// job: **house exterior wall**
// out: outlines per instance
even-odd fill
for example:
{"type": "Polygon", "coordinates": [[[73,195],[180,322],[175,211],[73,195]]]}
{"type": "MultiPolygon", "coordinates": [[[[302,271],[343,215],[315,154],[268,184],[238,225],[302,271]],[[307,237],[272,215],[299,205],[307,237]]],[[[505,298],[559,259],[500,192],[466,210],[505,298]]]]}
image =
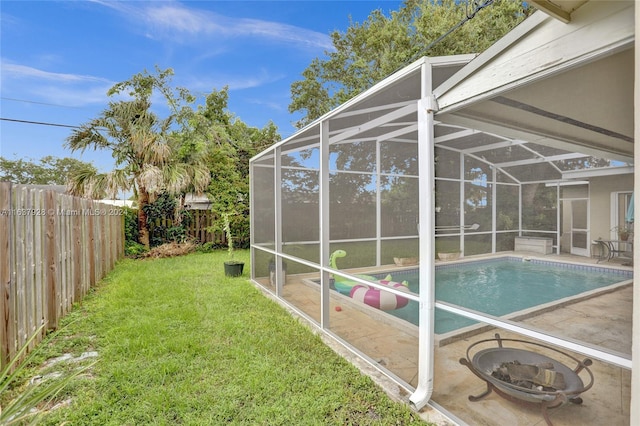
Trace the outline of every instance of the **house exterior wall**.
{"type": "Polygon", "coordinates": [[[590,180],[590,213],[591,221],[590,225],[591,233],[591,239],[610,239],[611,233],[611,192],[629,192],[633,191],[633,174],[620,175],[594,178],[590,180]]]}

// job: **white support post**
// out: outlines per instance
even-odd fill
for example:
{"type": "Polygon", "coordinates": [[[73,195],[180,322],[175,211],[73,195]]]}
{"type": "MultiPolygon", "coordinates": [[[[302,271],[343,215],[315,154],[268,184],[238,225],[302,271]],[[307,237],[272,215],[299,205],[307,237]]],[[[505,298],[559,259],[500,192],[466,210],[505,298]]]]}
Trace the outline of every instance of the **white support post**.
{"type": "Polygon", "coordinates": [[[522,184],[518,185],[518,193],[519,198],[518,205],[518,236],[522,236],[522,215],[523,211],[522,206],[523,199],[522,184]]]}
{"type": "Polygon", "coordinates": [[[492,248],[491,253],[496,253],[497,249],[497,186],[497,171],[496,167],[491,167],[492,173],[492,225],[492,248]]]}
{"type": "Polygon", "coordinates": [[[409,398],[411,403],[416,409],[420,409],[426,405],[430,399],[433,391],[434,367],[434,321],[435,299],[435,191],[434,134],[434,113],[436,109],[436,101],[430,93],[432,85],[431,74],[431,67],[428,63],[423,66],[422,87],[430,89],[426,97],[418,101],[418,110],[417,114],[418,126],[419,195],[419,233],[420,237],[419,246],[420,261],[419,278],[420,285],[419,324],[418,382],[416,390],[409,398]]]}
{"type": "MultiPolygon", "coordinates": [[[[560,185],[561,184],[557,183],[556,188],[556,204],[557,208],[556,209],[556,250],[555,254],[560,254],[561,236],[561,223],[562,219],[561,216],[561,212],[563,208],[561,196],[560,185]]],[[[587,241],[591,241],[588,238],[587,241]]],[[[587,211],[588,213],[588,208],[587,211]]]]}
{"type": "MultiPolygon", "coordinates": [[[[255,267],[252,266],[256,265],[255,258],[255,250],[254,246],[255,240],[252,232],[250,232],[250,265],[252,265],[250,269],[250,276],[252,280],[256,280],[255,271],[255,267]]],[[[249,210],[250,214],[249,218],[250,224],[250,230],[256,229],[255,220],[255,199],[252,197],[250,197],[249,210]]],[[[253,186],[255,182],[255,176],[254,169],[255,165],[250,165],[249,170],[250,193],[255,194],[255,191],[253,186]]]]}
{"type": "Polygon", "coordinates": [[[381,266],[381,248],[382,226],[382,209],[381,188],[381,184],[380,180],[381,178],[380,141],[376,141],[376,176],[375,174],[376,182],[376,266],[381,266]]]}
{"type": "Polygon", "coordinates": [[[282,278],[282,260],[278,255],[282,253],[283,246],[282,243],[282,190],[281,192],[282,185],[281,181],[282,177],[281,168],[281,148],[279,147],[275,149],[274,156],[274,197],[275,205],[274,209],[275,223],[275,250],[277,254],[275,261],[276,269],[275,273],[276,289],[276,294],[278,297],[282,297],[282,289],[283,285],[282,278]]]}
{"type": "MultiPolygon", "coordinates": [[[[319,188],[320,194],[319,207],[320,221],[320,264],[324,268],[329,266],[330,248],[330,214],[329,179],[329,121],[322,121],[320,125],[320,155],[319,188]]],[[[320,325],[322,329],[328,329],[330,325],[330,273],[322,268],[321,280],[321,316],[320,325]]]]}
{"type": "Polygon", "coordinates": [[[465,167],[464,162],[465,158],[464,154],[460,151],[459,158],[460,163],[459,172],[459,178],[460,176],[459,185],[459,228],[459,247],[463,257],[465,252],[464,235],[465,213],[465,208],[464,208],[466,200],[465,195],[465,167]]]}

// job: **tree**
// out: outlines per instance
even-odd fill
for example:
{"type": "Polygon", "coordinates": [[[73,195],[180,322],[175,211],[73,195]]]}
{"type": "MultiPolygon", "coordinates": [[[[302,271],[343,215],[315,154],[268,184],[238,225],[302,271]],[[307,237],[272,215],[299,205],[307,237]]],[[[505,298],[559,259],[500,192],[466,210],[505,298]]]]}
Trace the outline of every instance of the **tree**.
{"type": "Polygon", "coordinates": [[[29,158],[10,160],[0,156],[0,181],[10,181],[14,183],[21,184],[58,185],[66,185],[68,176],[72,175],[81,170],[92,170],[98,172],[93,165],[73,158],[59,158],[51,156],[46,156],[37,161],[29,158]]]}
{"type": "Polygon", "coordinates": [[[125,91],[132,99],[114,101],[96,118],[72,131],[65,144],[73,151],[90,148],[110,151],[115,161],[115,169],[108,173],[100,174],[88,169],[82,170],[71,176],[71,193],[93,198],[100,198],[107,194],[114,196],[120,190],[132,190],[138,201],[138,222],[140,243],[149,248],[149,237],[145,207],[159,194],[165,191],[174,194],[187,190],[202,192],[209,183],[210,175],[200,151],[193,149],[187,161],[180,161],[185,157],[180,155],[182,139],[175,136],[181,133],[176,130],[187,126],[191,111],[189,104],[195,100],[186,89],[173,89],[170,85],[170,79],[173,74],[172,69],[162,70],[156,68],[156,74],[151,74],[146,71],[135,75],[129,80],[114,85],[108,92],[109,96],[120,95],[125,91]],[[162,95],[170,108],[170,114],[162,120],[152,110],[152,95],[157,92],[162,95]]]}
{"type": "MultiPolygon", "coordinates": [[[[205,152],[206,163],[211,174],[211,181],[206,191],[213,204],[212,209],[221,217],[226,214],[229,218],[231,229],[238,247],[246,245],[249,239],[249,159],[280,139],[276,126],[271,122],[261,129],[248,125],[228,111],[228,87],[221,90],[213,90],[207,97],[204,105],[201,105],[195,113],[189,117],[189,130],[181,135],[188,143],[183,144],[182,155],[188,157],[194,152],[202,151],[206,141],[210,142],[205,152]]],[[[222,229],[222,221],[219,228],[222,229]]]]}
{"type": "Polygon", "coordinates": [[[400,9],[386,16],[379,10],[373,11],[364,23],[351,23],[345,34],[335,30],[331,35],[335,51],[326,52],[327,59],[315,58],[302,74],[303,80],[295,81],[291,86],[292,101],[289,107],[290,112],[302,112],[305,116],[295,124],[302,127],[420,57],[425,55],[434,56],[482,52],[526,17],[532,11],[520,1],[510,0],[496,0],[482,10],[472,9],[467,3],[454,0],[407,0],[400,9]],[[463,20],[474,16],[438,43],[431,44],[463,20]]]}

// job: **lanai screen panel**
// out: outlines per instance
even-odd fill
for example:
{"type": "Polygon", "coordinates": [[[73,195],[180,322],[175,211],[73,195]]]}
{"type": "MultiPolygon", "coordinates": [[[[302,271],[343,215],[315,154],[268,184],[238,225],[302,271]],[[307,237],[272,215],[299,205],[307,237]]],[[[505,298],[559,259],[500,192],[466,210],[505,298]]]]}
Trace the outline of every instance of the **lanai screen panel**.
{"type": "Polygon", "coordinates": [[[417,237],[418,211],[418,199],[419,191],[417,178],[413,177],[393,176],[381,176],[381,214],[382,218],[381,229],[382,237],[417,237]]]}
{"type": "Polygon", "coordinates": [[[377,177],[375,173],[376,169],[376,145],[374,141],[357,141],[335,144],[330,147],[330,184],[329,188],[330,200],[330,213],[331,223],[330,240],[336,240],[371,239],[376,237],[377,222],[376,224],[377,177]]]}
{"type": "Polygon", "coordinates": [[[419,250],[418,244],[419,200],[418,169],[418,152],[417,132],[413,131],[399,138],[380,142],[380,208],[381,218],[380,231],[382,239],[380,256],[382,264],[393,264],[395,258],[409,258],[416,257],[419,250]]]}
{"type": "Polygon", "coordinates": [[[297,256],[315,263],[319,263],[319,199],[320,195],[319,180],[319,148],[312,146],[307,148],[291,143],[295,147],[290,151],[288,144],[283,144],[281,158],[281,207],[283,252],[297,256]]]}
{"type": "Polygon", "coordinates": [[[495,145],[489,145],[484,149],[486,147],[481,147],[475,151],[475,155],[495,165],[495,164],[512,163],[518,161],[524,161],[536,158],[531,152],[523,147],[523,144],[513,143],[512,145],[504,146],[502,142],[495,145]]]}
{"type": "Polygon", "coordinates": [[[522,185],[522,227],[524,235],[535,235],[536,232],[553,232],[557,231],[557,212],[558,206],[557,201],[558,195],[556,186],[547,186],[541,183],[535,183],[522,185]]]}
{"type": "Polygon", "coordinates": [[[515,238],[518,234],[520,222],[520,215],[519,208],[520,194],[519,185],[512,184],[496,183],[496,215],[495,219],[496,223],[496,252],[507,251],[514,250],[514,246],[515,238]]]}
{"type": "Polygon", "coordinates": [[[436,159],[435,176],[436,253],[460,252],[465,255],[491,253],[495,251],[493,236],[495,231],[493,223],[494,207],[496,195],[496,179],[495,168],[482,153],[507,147],[511,143],[492,135],[467,129],[438,125],[435,129],[436,139],[435,155],[436,159]]]}
{"type": "Polygon", "coordinates": [[[252,218],[253,227],[251,235],[253,243],[259,245],[272,249],[274,249],[275,239],[275,193],[274,189],[275,177],[274,159],[273,154],[270,152],[265,154],[262,158],[253,162],[252,169],[251,196],[254,214],[252,218]]]}

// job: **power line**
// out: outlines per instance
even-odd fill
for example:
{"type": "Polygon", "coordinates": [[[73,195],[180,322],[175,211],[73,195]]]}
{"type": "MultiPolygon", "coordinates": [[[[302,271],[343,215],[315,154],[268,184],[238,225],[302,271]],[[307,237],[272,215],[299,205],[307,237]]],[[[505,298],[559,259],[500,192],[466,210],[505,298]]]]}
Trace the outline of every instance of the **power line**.
{"type": "Polygon", "coordinates": [[[5,97],[0,97],[0,99],[5,100],[33,104],[59,107],[77,109],[82,109],[81,107],[65,105],[49,103],[34,101],[22,99],[13,98],[5,97]]]}
{"type": "Polygon", "coordinates": [[[478,12],[490,5],[495,1],[493,0],[486,0],[482,1],[478,0],[472,0],[472,5],[468,4],[470,0],[466,0],[466,10],[465,17],[460,21],[443,34],[436,39],[423,49],[421,50],[419,54],[414,56],[409,62],[410,63],[417,58],[422,56],[434,46],[440,42],[448,36],[467,22],[475,17],[478,12]],[[470,11],[470,6],[472,8],[470,11]]]}
{"type": "Polygon", "coordinates": [[[20,123],[29,124],[41,125],[57,127],[72,128],[80,128],[80,126],[69,125],[56,123],[40,122],[36,121],[24,120],[15,119],[0,117],[0,120],[5,121],[20,123]]]}
{"type": "Polygon", "coordinates": [[[454,31],[459,28],[474,17],[480,10],[492,4],[494,0],[486,0],[481,3],[476,0],[473,5],[473,10],[469,11],[468,9],[469,5],[467,2],[467,11],[465,16],[463,19],[442,35],[427,46],[424,50],[425,52],[429,50],[436,44],[440,42],[454,31]]]}

